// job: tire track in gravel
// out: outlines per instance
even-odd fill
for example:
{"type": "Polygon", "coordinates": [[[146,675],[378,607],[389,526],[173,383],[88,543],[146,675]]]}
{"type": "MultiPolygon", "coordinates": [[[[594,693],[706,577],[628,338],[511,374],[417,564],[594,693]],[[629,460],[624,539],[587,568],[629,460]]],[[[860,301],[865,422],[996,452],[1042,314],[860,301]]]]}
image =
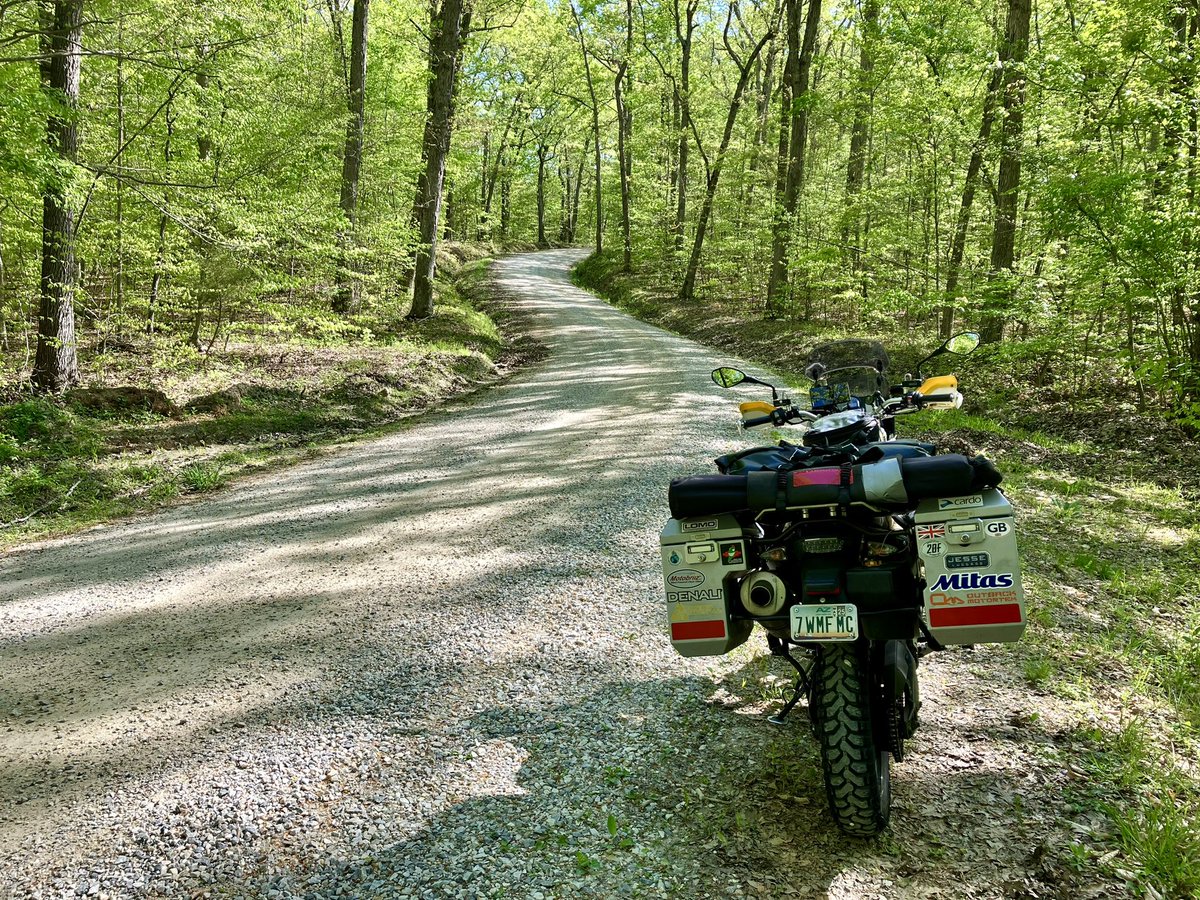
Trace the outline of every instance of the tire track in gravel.
{"type": "Polygon", "coordinates": [[[664,636],[657,544],[669,478],[709,468],[712,457],[740,446],[732,396],[713,389],[707,374],[724,357],[623,315],[567,281],[577,250],[508,257],[495,265],[495,281],[550,352],[534,369],[405,429],[143,520],[25,549],[0,560],[0,888],[18,896],[410,897],[877,896],[993,897],[1066,890],[1038,860],[1059,836],[1061,773],[1049,763],[1059,721],[1025,695],[1003,650],[935,659],[925,668],[925,727],[894,777],[893,836],[873,844],[838,838],[825,811],[815,750],[800,714],[782,730],[764,721],[786,673],[764,657],[760,640],[717,660],[680,660],[664,636]]]}

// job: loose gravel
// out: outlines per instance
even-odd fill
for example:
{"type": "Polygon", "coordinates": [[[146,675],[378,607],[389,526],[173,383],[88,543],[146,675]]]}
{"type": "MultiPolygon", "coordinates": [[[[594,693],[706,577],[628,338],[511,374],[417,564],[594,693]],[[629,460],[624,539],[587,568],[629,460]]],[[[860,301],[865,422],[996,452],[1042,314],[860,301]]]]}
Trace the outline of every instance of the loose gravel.
{"type": "Polygon", "coordinates": [[[657,544],[670,478],[709,469],[712,457],[740,446],[734,395],[714,388],[707,374],[720,360],[704,348],[623,315],[567,282],[575,250],[508,257],[496,265],[496,282],[549,353],[535,368],[405,429],[151,518],[17,551],[0,560],[0,896],[33,897],[735,897],[1050,896],[1056,875],[1038,862],[1060,835],[1062,771],[1045,762],[1056,728],[1071,725],[1021,690],[1001,649],[937,658],[925,669],[925,728],[895,777],[894,834],[873,844],[838,838],[825,809],[815,753],[801,710],[781,729],[765,722],[789,682],[757,638],[736,654],[713,660],[681,660],[666,641],[657,544]]]}

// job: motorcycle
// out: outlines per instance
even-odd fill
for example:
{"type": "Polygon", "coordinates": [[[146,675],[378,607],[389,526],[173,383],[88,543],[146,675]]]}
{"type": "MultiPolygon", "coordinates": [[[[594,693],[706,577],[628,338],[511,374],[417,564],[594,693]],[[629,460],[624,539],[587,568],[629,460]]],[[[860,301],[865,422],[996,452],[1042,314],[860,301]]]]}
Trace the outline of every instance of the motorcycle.
{"type": "Polygon", "coordinates": [[[716,459],[718,474],[675,478],[668,493],[671,517],[659,536],[672,646],[685,657],[721,655],[744,643],[757,625],[766,632],[769,651],[790,663],[798,675],[793,695],[770,721],[779,725],[804,698],[819,748],[830,811],[839,828],[850,836],[871,837],[887,828],[891,803],[891,764],[905,759],[905,744],[919,724],[918,659],[953,645],[1018,641],[1026,619],[1012,508],[1000,488],[1001,474],[985,458],[938,453],[934,444],[896,437],[896,419],[923,409],[958,408],[963,401],[954,375],[923,377],[921,368],[940,355],[973,352],[979,336],[966,331],[952,337],[921,361],[915,374],[890,385],[886,350],[876,342],[857,340],[824,344],[812,352],[804,373],[813,381],[806,409],[780,389],[730,366],[711,373],[718,386],[759,385],[770,389],[772,400],[742,403],[742,427],[805,425],[800,442],[755,447],[716,459]]]}

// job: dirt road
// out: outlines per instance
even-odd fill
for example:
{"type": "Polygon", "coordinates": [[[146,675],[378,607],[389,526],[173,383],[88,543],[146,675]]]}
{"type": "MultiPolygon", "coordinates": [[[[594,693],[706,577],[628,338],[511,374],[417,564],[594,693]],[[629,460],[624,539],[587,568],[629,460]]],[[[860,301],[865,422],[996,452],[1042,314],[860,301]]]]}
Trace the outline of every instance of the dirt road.
{"type": "Polygon", "coordinates": [[[826,814],[815,752],[802,715],[781,729],[767,723],[787,676],[765,658],[761,637],[729,658],[686,661],[665,641],[657,546],[670,477],[706,470],[712,457],[742,444],[735,427],[735,397],[712,386],[707,372],[720,361],[703,348],[629,318],[568,283],[574,250],[509,257],[495,267],[499,285],[527,314],[548,358],[512,380],[408,428],[147,519],[12,553],[0,568],[0,896],[187,896],[610,897],[683,896],[988,897],[1055,894],[1054,873],[1039,866],[1060,828],[1059,771],[1043,762],[1055,724],[1020,688],[1003,649],[947,655],[925,667],[924,728],[894,779],[893,835],[873,844],[839,838],[826,814]]]}

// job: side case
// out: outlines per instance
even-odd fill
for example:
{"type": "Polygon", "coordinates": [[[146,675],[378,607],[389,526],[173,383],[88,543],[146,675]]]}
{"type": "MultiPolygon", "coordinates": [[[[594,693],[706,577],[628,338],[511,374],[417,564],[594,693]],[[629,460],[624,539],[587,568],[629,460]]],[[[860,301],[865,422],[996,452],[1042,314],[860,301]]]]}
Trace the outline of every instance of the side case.
{"type": "Polygon", "coordinates": [[[729,615],[730,604],[735,602],[737,581],[747,571],[745,542],[740,525],[733,516],[722,515],[702,518],[669,519],[661,532],[660,542],[668,621],[672,645],[680,655],[687,657],[718,655],[730,651],[745,641],[754,627],[750,620],[732,620],[729,615]]]}
{"type": "Polygon", "coordinates": [[[992,488],[975,495],[922,500],[915,515],[918,551],[926,579],[922,617],[935,638],[944,645],[1016,641],[1022,636],[1026,624],[1025,607],[1012,507],[1001,491],[992,488]]]}

